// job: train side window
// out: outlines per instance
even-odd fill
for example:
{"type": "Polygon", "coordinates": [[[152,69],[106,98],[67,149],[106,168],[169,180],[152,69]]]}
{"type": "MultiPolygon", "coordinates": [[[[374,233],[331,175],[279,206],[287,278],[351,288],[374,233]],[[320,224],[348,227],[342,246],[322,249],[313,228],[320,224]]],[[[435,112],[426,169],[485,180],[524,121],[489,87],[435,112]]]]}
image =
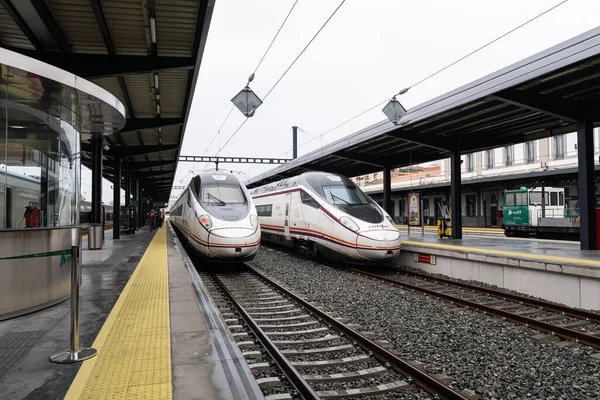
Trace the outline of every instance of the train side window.
{"type": "Polygon", "coordinates": [[[564,194],[563,192],[559,192],[559,206],[564,206],[564,194]]]}
{"type": "Polygon", "coordinates": [[[551,192],[550,195],[550,205],[553,206],[557,206],[558,204],[558,193],[556,192],[551,192]]]}
{"type": "Polygon", "coordinates": [[[300,193],[301,197],[301,202],[304,204],[314,208],[319,208],[320,204],[311,196],[307,193],[301,189],[300,193]]]}
{"type": "Polygon", "coordinates": [[[188,191],[187,194],[187,204],[190,208],[192,206],[191,202],[191,198],[190,191],[188,191]]]}
{"type": "Polygon", "coordinates": [[[273,216],[272,215],[272,205],[270,204],[268,205],[261,205],[256,207],[257,213],[258,216],[269,217],[273,216]]]}

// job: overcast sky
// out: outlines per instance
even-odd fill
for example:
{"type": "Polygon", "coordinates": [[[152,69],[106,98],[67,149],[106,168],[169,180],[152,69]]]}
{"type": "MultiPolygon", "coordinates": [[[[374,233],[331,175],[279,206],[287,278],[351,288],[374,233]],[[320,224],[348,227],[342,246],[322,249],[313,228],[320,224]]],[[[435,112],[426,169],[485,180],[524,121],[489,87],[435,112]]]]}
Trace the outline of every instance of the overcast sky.
{"type": "MultiPolygon", "coordinates": [[[[506,0],[502,1],[452,0],[409,1],[405,0],[348,0],[248,122],[221,152],[221,156],[291,157],[291,127],[295,125],[317,136],[416,82],[554,5],[561,0],[506,0]]],[[[204,152],[232,106],[231,100],[244,86],[295,0],[217,0],[212,19],[181,153],[185,155],[214,155],[245,118],[236,108],[221,131],[220,137],[204,152]]],[[[570,0],[556,9],[399,97],[407,109],[593,28],[599,24],[600,0],[570,0]]],[[[294,10],[250,86],[262,98],[342,0],[299,0],[294,10]]],[[[322,144],[329,143],[385,118],[378,108],[325,136],[322,144]]],[[[193,175],[190,171],[201,171],[207,164],[179,163],[175,185],[185,185],[193,175]]],[[[244,180],[273,167],[229,164],[219,166],[225,169],[245,172],[239,177],[244,180]]],[[[300,156],[321,146],[321,139],[298,148],[300,156]]],[[[299,145],[312,139],[300,132],[299,145]]],[[[175,189],[170,195],[179,195],[175,189]]]]}

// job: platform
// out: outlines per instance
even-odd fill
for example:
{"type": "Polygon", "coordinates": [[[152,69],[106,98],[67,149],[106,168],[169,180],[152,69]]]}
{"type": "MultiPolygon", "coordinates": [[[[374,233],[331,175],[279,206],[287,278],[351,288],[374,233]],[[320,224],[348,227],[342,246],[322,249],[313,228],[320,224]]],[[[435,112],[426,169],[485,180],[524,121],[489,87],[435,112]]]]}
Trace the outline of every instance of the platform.
{"type": "Polygon", "coordinates": [[[108,233],[102,250],[88,251],[84,237],[80,323],[80,345],[98,349],[98,356],[80,364],[64,365],[51,363],[48,356],[69,346],[70,300],[37,312],[0,322],[0,398],[14,399],[258,399],[263,397],[235,342],[230,336],[186,254],[179,249],[177,240],[167,227],[151,233],[144,229],[132,236],[126,235],[114,242],[108,233]]]}
{"type": "Polygon", "coordinates": [[[479,281],[565,304],[570,306],[596,310],[600,309],[600,251],[580,251],[578,242],[536,239],[464,236],[461,240],[440,239],[436,235],[420,234],[403,235],[401,255],[398,260],[401,264],[461,279],[479,281]]]}

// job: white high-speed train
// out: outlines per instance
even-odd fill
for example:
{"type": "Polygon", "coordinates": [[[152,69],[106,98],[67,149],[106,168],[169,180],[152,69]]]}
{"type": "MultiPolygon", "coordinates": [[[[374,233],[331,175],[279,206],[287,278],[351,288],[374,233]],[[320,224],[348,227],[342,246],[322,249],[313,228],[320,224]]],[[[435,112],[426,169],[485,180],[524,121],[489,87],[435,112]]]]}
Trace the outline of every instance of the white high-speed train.
{"type": "Polygon", "coordinates": [[[375,202],[346,177],[337,174],[320,172],[307,172],[300,175],[253,189],[251,193],[255,202],[261,226],[263,240],[275,242],[296,248],[301,252],[315,255],[319,254],[331,260],[355,264],[387,263],[399,256],[401,245],[400,234],[391,217],[375,202]]]}
{"type": "Polygon", "coordinates": [[[255,205],[248,191],[235,176],[226,172],[217,171],[213,172],[203,172],[193,178],[188,186],[170,210],[170,220],[173,225],[186,239],[200,258],[214,262],[241,262],[251,260],[256,254],[260,244],[261,236],[255,205]]]}

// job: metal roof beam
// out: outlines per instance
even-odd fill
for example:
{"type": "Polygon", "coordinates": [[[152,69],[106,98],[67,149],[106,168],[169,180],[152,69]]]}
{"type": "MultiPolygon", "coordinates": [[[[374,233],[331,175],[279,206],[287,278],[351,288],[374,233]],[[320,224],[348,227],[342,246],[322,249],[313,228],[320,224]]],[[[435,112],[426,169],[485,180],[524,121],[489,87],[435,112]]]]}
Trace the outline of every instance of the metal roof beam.
{"type": "Polygon", "coordinates": [[[387,164],[387,159],[382,157],[374,157],[349,151],[342,150],[337,152],[333,153],[334,156],[356,161],[363,163],[372,165],[380,167],[385,167],[387,164]]]}
{"type": "Polygon", "coordinates": [[[585,110],[580,106],[568,101],[550,96],[543,96],[535,93],[511,90],[502,92],[498,94],[488,96],[488,98],[501,101],[505,103],[517,106],[525,109],[542,113],[553,117],[571,122],[581,121],[585,119],[585,110]]]}
{"type": "MultiPolygon", "coordinates": [[[[175,160],[167,160],[163,161],[144,161],[140,162],[134,161],[129,161],[128,166],[133,171],[141,169],[157,167],[171,165],[176,164],[175,160]]],[[[114,167],[114,161],[109,159],[103,162],[103,167],[113,169],[114,167]]],[[[172,173],[172,171],[155,171],[162,173],[172,173]]]]}
{"type": "Polygon", "coordinates": [[[138,171],[136,172],[136,176],[140,179],[142,179],[159,176],[160,175],[169,175],[173,176],[173,171],[171,170],[169,171],[138,171]]]}
{"type": "Polygon", "coordinates": [[[121,130],[120,133],[125,132],[162,127],[174,125],[179,125],[183,124],[183,118],[127,118],[125,125],[121,130]]]}
{"type": "Polygon", "coordinates": [[[385,133],[386,136],[388,136],[403,140],[409,143],[417,144],[435,149],[440,151],[445,152],[451,151],[452,145],[452,140],[440,136],[432,139],[420,133],[411,131],[404,131],[401,129],[385,133]]]}
{"type": "MultiPolygon", "coordinates": [[[[109,77],[120,77],[129,75],[178,70],[189,70],[194,67],[193,60],[189,57],[155,56],[124,55],[110,54],[69,54],[44,51],[38,51],[9,47],[8,49],[39,60],[68,71],[74,74],[87,79],[93,79],[109,77]]],[[[0,5],[4,0],[0,0],[0,5]]]]}
{"type": "Polygon", "coordinates": [[[38,39],[33,31],[29,27],[26,22],[21,16],[16,9],[11,3],[10,0],[0,0],[0,4],[4,10],[8,13],[10,17],[15,23],[27,38],[32,45],[39,51],[43,51],[44,47],[42,43],[38,39]]]}
{"type": "MultiPolygon", "coordinates": [[[[119,153],[120,157],[130,157],[134,156],[147,154],[177,149],[180,146],[174,145],[147,145],[143,146],[122,146],[119,153]]],[[[91,145],[87,143],[82,143],[81,148],[82,151],[91,152],[91,145]]],[[[108,157],[114,157],[113,152],[109,150],[103,154],[108,157]]]]}

